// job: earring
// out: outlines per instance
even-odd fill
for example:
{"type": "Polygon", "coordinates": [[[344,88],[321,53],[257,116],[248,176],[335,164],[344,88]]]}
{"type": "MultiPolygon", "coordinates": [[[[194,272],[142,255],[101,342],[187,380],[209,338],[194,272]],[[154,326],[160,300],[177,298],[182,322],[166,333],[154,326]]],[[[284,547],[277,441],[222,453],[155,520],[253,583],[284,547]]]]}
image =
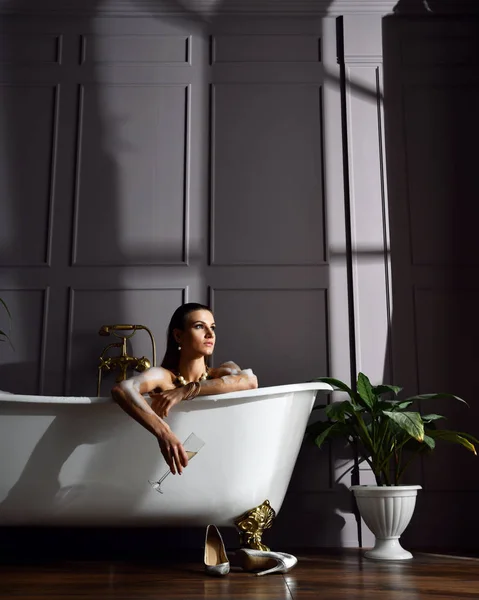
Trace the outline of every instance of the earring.
{"type": "Polygon", "coordinates": [[[181,351],[181,347],[180,344],[178,347],[178,351],[181,351]]]}

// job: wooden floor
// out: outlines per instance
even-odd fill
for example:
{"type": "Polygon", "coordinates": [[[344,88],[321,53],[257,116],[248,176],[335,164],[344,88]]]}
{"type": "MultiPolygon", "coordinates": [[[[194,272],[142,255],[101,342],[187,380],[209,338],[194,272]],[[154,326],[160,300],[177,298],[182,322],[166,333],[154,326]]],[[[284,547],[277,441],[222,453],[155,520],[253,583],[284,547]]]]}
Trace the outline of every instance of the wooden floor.
{"type": "Polygon", "coordinates": [[[223,599],[254,600],[265,599],[278,600],[289,599],[406,600],[429,599],[440,600],[479,599],[479,559],[416,553],[412,561],[392,563],[376,562],[362,558],[360,550],[347,550],[322,554],[299,554],[299,563],[290,573],[260,577],[241,571],[235,564],[234,553],[229,554],[232,566],[230,575],[220,578],[212,578],[203,573],[200,554],[197,561],[176,559],[171,561],[69,560],[39,560],[21,563],[17,560],[3,560],[0,566],[0,598],[16,600],[60,600],[68,598],[80,598],[92,600],[117,599],[139,600],[144,599],[223,599]]]}

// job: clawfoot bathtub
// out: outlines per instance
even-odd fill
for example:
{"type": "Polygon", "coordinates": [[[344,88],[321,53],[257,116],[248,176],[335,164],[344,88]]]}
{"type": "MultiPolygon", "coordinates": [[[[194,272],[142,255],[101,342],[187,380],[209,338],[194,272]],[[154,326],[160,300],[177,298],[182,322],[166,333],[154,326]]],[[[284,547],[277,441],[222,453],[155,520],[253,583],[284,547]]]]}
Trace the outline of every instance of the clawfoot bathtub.
{"type": "Polygon", "coordinates": [[[198,398],[175,406],[168,419],[171,427],[182,441],[192,432],[206,442],[181,476],[169,474],[162,485],[163,494],[157,493],[147,482],[159,478],[167,469],[156,440],[128,416],[109,398],[29,396],[0,393],[0,525],[190,525],[232,525],[240,515],[268,500],[276,513],[280,510],[302,441],[306,425],[318,390],[330,391],[329,385],[314,382],[265,388],[198,398]]]}

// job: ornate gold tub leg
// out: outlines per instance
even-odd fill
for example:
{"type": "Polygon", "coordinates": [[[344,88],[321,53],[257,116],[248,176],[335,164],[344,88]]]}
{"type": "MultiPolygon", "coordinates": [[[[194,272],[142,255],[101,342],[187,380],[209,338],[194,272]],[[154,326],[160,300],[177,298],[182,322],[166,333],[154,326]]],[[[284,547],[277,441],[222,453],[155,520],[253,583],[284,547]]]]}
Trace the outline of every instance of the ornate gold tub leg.
{"type": "Polygon", "coordinates": [[[261,539],[263,533],[265,529],[271,528],[273,520],[277,514],[271,506],[269,500],[265,500],[262,504],[257,507],[246,512],[235,520],[234,523],[240,532],[240,546],[263,551],[267,551],[271,550],[266,545],[262,544],[261,539]]]}

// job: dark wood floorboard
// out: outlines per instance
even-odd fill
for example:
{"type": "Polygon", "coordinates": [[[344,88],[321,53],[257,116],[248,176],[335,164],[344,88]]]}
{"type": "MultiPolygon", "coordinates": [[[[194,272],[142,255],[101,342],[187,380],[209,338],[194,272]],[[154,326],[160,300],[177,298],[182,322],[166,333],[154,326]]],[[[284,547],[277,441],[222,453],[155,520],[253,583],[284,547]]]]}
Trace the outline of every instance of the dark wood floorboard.
{"type": "Polygon", "coordinates": [[[226,599],[248,600],[253,599],[296,600],[317,598],[323,600],[418,600],[427,599],[442,600],[479,599],[479,559],[418,553],[412,561],[393,563],[374,562],[363,558],[359,550],[346,550],[324,554],[301,554],[297,567],[287,574],[257,577],[253,574],[243,572],[235,565],[234,554],[230,554],[233,569],[227,577],[213,578],[203,574],[200,553],[199,562],[183,561],[167,562],[163,561],[105,560],[94,561],[47,559],[20,563],[18,559],[3,562],[0,566],[0,598],[16,600],[58,600],[74,598],[93,600],[122,599],[126,600],[163,599],[181,600],[226,599]]]}

